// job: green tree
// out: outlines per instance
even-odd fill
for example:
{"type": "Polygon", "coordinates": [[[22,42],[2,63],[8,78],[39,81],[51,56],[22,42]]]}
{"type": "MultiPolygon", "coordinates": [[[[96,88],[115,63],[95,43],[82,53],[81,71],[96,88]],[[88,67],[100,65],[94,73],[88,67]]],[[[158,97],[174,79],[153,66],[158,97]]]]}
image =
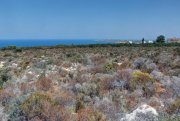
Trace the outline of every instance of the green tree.
{"type": "Polygon", "coordinates": [[[161,35],[157,37],[156,42],[159,43],[164,43],[165,41],[165,36],[163,35],[161,35]]]}

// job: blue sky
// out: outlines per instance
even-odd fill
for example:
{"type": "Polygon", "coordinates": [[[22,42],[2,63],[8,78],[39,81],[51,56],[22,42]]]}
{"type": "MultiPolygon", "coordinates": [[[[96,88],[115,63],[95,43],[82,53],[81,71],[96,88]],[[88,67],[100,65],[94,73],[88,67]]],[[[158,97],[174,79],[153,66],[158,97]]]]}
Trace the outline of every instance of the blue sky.
{"type": "Polygon", "coordinates": [[[0,39],[140,39],[144,37],[148,39],[153,39],[162,34],[168,37],[180,37],[180,0],[0,0],[0,39]]]}

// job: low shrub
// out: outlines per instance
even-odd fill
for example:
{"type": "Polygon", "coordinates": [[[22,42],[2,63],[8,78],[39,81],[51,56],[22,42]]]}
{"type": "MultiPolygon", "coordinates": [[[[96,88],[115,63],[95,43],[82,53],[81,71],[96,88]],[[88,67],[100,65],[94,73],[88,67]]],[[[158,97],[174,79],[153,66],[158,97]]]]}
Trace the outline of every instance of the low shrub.
{"type": "Polygon", "coordinates": [[[67,53],[66,56],[67,60],[69,60],[69,61],[77,63],[77,62],[80,63],[85,63],[85,60],[82,55],[78,53],[70,52],[71,53],[67,53]]]}
{"type": "Polygon", "coordinates": [[[68,91],[60,90],[55,90],[57,89],[53,90],[55,91],[51,90],[51,95],[52,95],[55,102],[60,105],[66,106],[70,107],[68,106],[73,106],[74,109],[74,106],[75,102],[74,95],[68,91]]]}
{"type": "Polygon", "coordinates": [[[10,80],[10,76],[8,74],[8,70],[6,69],[2,69],[4,70],[0,70],[0,88],[2,88],[4,83],[8,81],[9,78],[10,80]]]}
{"type": "Polygon", "coordinates": [[[5,52],[3,56],[4,57],[9,57],[13,55],[11,52],[5,52]]]}
{"type": "Polygon", "coordinates": [[[178,97],[176,100],[172,102],[172,103],[167,110],[167,112],[171,114],[175,112],[180,112],[180,99],[178,97]]]}
{"type": "Polygon", "coordinates": [[[78,95],[76,98],[76,103],[75,112],[77,112],[85,107],[83,99],[84,96],[82,95],[78,95]]]}
{"type": "Polygon", "coordinates": [[[22,49],[21,48],[17,48],[16,47],[15,52],[22,52],[22,49]]]}
{"type": "Polygon", "coordinates": [[[98,95],[99,92],[98,87],[95,83],[83,83],[82,88],[82,93],[91,97],[98,95]]]}
{"type": "Polygon", "coordinates": [[[38,93],[31,94],[20,106],[20,107],[25,114],[27,114],[28,117],[31,118],[42,114],[44,111],[47,105],[47,104],[52,106],[53,104],[54,106],[53,102],[49,96],[41,93],[36,92],[38,93]]]}
{"type": "Polygon", "coordinates": [[[59,105],[56,104],[49,95],[37,92],[35,93],[30,95],[20,106],[20,108],[26,116],[27,116],[28,120],[32,120],[37,119],[45,121],[45,120],[52,121],[61,121],[61,120],[65,121],[69,121],[71,117],[71,116],[63,106],[59,105]]]}
{"type": "Polygon", "coordinates": [[[30,63],[30,61],[26,60],[24,61],[20,64],[22,68],[22,69],[26,69],[27,67],[30,63]]]}
{"type": "Polygon", "coordinates": [[[132,80],[132,74],[133,70],[131,69],[124,69],[117,71],[116,78],[119,80],[123,80],[128,82],[132,80]]]}
{"type": "Polygon", "coordinates": [[[132,66],[131,62],[127,60],[125,60],[122,64],[118,66],[118,68],[119,70],[129,68],[132,66]]]}
{"type": "Polygon", "coordinates": [[[146,88],[145,84],[149,82],[153,82],[154,81],[152,77],[147,73],[144,73],[138,70],[137,70],[133,72],[132,75],[132,80],[130,82],[130,86],[133,90],[134,89],[138,86],[144,86],[142,87],[146,88]]]}
{"type": "MultiPolygon", "coordinates": [[[[8,104],[15,96],[13,92],[13,90],[1,89],[0,90],[0,101],[2,106],[4,106],[8,105],[8,104]]],[[[12,86],[11,88],[13,88],[12,86]]]]}
{"type": "Polygon", "coordinates": [[[101,78],[100,78],[96,81],[98,81],[98,86],[101,92],[102,91],[105,90],[103,91],[108,90],[112,89],[112,84],[114,80],[114,77],[112,75],[108,74],[104,75],[102,75],[101,78]]]}
{"type": "Polygon", "coordinates": [[[78,111],[78,121],[106,121],[106,120],[102,113],[91,108],[85,108],[87,109],[82,109],[78,111]]]}
{"type": "Polygon", "coordinates": [[[161,113],[158,117],[158,121],[180,121],[180,116],[176,115],[170,115],[166,113],[162,114],[161,113]]]}
{"type": "Polygon", "coordinates": [[[99,54],[95,54],[95,55],[90,56],[90,62],[94,64],[92,65],[96,65],[95,66],[104,64],[106,61],[105,57],[99,54]]]}
{"type": "Polygon", "coordinates": [[[48,91],[50,89],[52,81],[50,79],[45,77],[46,76],[41,76],[37,82],[36,85],[37,89],[45,91],[48,91]]]}
{"type": "Polygon", "coordinates": [[[154,83],[155,87],[155,92],[156,96],[158,96],[166,91],[162,84],[158,82],[156,82],[154,83]]]}
{"type": "Polygon", "coordinates": [[[113,62],[108,62],[104,64],[104,68],[105,72],[113,72],[111,71],[115,70],[115,64],[114,66],[113,62]]]}

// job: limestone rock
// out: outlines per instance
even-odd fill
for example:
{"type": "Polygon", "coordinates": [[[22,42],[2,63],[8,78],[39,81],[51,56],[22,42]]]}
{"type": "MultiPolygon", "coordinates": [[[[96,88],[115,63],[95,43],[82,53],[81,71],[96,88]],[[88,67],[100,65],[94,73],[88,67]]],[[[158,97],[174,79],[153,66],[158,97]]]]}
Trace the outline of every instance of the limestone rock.
{"type": "Polygon", "coordinates": [[[120,119],[120,121],[158,121],[157,117],[158,115],[157,111],[153,108],[150,106],[146,104],[143,105],[139,107],[131,113],[130,114],[126,114],[124,118],[120,119]]]}

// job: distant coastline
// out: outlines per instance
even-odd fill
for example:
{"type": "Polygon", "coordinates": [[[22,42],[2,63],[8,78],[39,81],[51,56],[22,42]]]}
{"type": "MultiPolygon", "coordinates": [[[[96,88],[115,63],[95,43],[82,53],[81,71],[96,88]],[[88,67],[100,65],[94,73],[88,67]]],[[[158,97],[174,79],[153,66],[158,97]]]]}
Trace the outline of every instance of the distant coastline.
{"type": "MultiPolygon", "coordinates": [[[[9,46],[13,46],[22,48],[31,47],[29,48],[38,47],[53,47],[57,46],[72,47],[100,47],[113,46],[111,47],[120,46],[140,46],[142,45],[142,41],[140,40],[109,40],[111,39],[103,40],[91,40],[81,39],[57,40],[45,40],[41,39],[43,40],[0,40],[0,48],[5,48],[9,46]]],[[[146,40],[143,45],[144,46],[180,46],[180,43],[172,41],[174,42],[167,41],[166,43],[162,44],[154,43],[154,41],[148,40],[146,40]]]]}
{"type": "Polygon", "coordinates": [[[102,41],[98,40],[82,39],[70,39],[68,40],[0,40],[0,47],[14,46],[21,47],[28,47],[43,46],[49,46],[64,45],[80,45],[95,44],[101,44],[114,43],[114,41],[107,41],[109,42],[105,41],[101,40],[102,41]]]}

